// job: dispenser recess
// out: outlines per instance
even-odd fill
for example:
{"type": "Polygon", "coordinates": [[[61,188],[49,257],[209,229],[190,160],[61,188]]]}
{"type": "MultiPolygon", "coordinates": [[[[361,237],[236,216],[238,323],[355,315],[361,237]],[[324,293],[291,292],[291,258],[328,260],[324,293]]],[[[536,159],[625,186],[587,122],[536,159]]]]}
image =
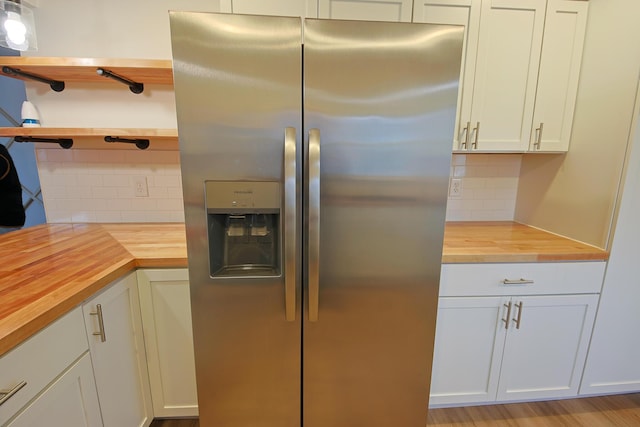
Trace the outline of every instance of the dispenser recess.
{"type": "Polygon", "coordinates": [[[211,277],[246,277],[279,276],[281,271],[280,236],[280,208],[281,204],[280,183],[259,181],[205,181],[205,198],[208,228],[209,264],[211,277]]]}

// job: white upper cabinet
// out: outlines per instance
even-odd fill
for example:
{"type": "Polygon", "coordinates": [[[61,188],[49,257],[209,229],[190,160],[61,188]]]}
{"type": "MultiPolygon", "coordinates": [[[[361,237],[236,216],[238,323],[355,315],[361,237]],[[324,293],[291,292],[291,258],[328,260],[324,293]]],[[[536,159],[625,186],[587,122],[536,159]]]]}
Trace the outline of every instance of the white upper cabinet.
{"type": "Polygon", "coordinates": [[[574,113],[587,19],[588,2],[571,0],[548,0],[544,35],[530,145],[528,150],[546,152],[568,151],[574,113]]]}
{"type": "Polygon", "coordinates": [[[475,151],[525,151],[529,144],[541,46],[543,32],[546,0],[482,0],[481,17],[472,104],[470,117],[461,117],[461,123],[470,122],[468,148],[475,151]]]}
{"type": "Polygon", "coordinates": [[[323,18],[353,20],[384,21],[411,22],[413,1],[411,0],[318,0],[318,17],[323,18]]]}
{"type": "Polygon", "coordinates": [[[285,16],[297,16],[315,18],[357,20],[412,22],[413,0],[267,0],[263,1],[249,0],[220,0],[220,11],[228,13],[285,16]]]}
{"type": "Polygon", "coordinates": [[[466,25],[465,47],[460,80],[461,85],[453,144],[453,151],[510,152],[540,151],[545,152],[566,151],[569,144],[581,62],[588,7],[588,2],[573,0],[415,0],[413,21],[418,22],[466,25]]]}
{"type": "Polygon", "coordinates": [[[253,0],[220,0],[220,11],[228,13],[282,16],[297,16],[314,18],[317,17],[318,0],[263,0],[259,1],[253,0]]]}
{"type": "Polygon", "coordinates": [[[460,78],[460,87],[458,97],[458,106],[454,136],[454,150],[463,150],[468,148],[468,133],[470,126],[471,105],[475,72],[475,63],[477,52],[479,34],[480,14],[479,4],[473,0],[414,0],[413,21],[422,23],[460,25],[465,26],[465,31],[460,78]],[[464,124],[460,122],[463,118],[467,118],[464,124]]]}

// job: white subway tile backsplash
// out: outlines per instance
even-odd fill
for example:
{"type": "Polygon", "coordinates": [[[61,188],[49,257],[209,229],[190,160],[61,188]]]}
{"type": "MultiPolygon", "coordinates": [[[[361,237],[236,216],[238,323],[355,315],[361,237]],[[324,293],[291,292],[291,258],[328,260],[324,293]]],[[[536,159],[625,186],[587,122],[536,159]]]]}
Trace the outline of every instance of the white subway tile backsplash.
{"type": "Polygon", "coordinates": [[[72,161],[74,155],[74,151],[68,150],[52,150],[46,154],[47,160],[49,162],[68,162],[72,161]]]}
{"type": "MultiPolygon", "coordinates": [[[[103,150],[77,150],[35,149],[46,212],[48,222],[184,222],[182,182],[180,174],[179,153],[175,151],[103,150]],[[145,176],[148,187],[149,197],[135,197],[133,177],[145,176]]],[[[462,195],[458,198],[450,198],[447,207],[447,221],[496,220],[513,220],[521,159],[521,154],[454,154],[451,165],[451,174],[462,182],[462,195]]]]}
{"type": "Polygon", "coordinates": [[[167,187],[160,187],[150,186],[148,187],[149,197],[159,199],[163,199],[168,197],[169,196],[167,187]]]}
{"type": "Polygon", "coordinates": [[[180,179],[179,156],[177,152],[118,150],[77,150],[37,149],[37,157],[43,195],[48,222],[179,222],[184,220],[182,210],[182,195],[180,179]],[[149,189],[149,197],[135,197],[133,177],[146,176],[149,189]]]}
{"type": "Polygon", "coordinates": [[[120,213],[122,217],[122,222],[164,222],[160,219],[155,219],[157,217],[155,212],[141,211],[124,211],[120,213]]]}
{"type": "Polygon", "coordinates": [[[92,197],[96,199],[114,199],[118,198],[117,187],[104,187],[96,186],[92,188],[92,197]]]}
{"type": "Polygon", "coordinates": [[[87,211],[78,211],[73,213],[72,212],[71,221],[74,222],[79,222],[83,223],[92,222],[96,222],[95,219],[95,212],[87,211]]]}
{"type": "Polygon", "coordinates": [[[97,211],[99,212],[95,212],[95,218],[96,222],[105,223],[118,223],[123,222],[122,217],[120,212],[112,211],[114,212],[102,211],[103,212],[97,211]]]}
{"type": "Polygon", "coordinates": [[[181,187],[181,180],[179,175],[154,175],[150,181],[150,186],[159,187],[181,187]]]}
{"type": "Polygon", "coordinates": [[[168,199],[169,198],[165,199],[158,199],[157,202],[157,209],[160,211],[175,211],[179,210],[183,208],[183,204],[182,200],[168,199]]]}
{"type": "Polygon", "coordinates": [[[167,197],[173,198],[177,198],[181,200],[183,199],[183,193],[182,186],[178,186],[180,187],[170,187],[166,188],[167,192],[167,197]]]}
{"type": "Polygon", "coordinates": [[[105,211],[118,211],[122,212],[126,211],[133,210],[133,196],[130,198],[123,198],[111,199],[105,208],[105,211]]]}
{"type": "Polygon", "coordinates": [[[472,220],[471,211],[461,210],[449,210],[448,208],[447,213],[447,221],[470,221],[472,220]]]}
{"type": "Polygon", "coordinates": [[[521,154],[454,154],[452,160],[452,174],[456,179],[461,179],[462,187],[462,195],[458,198],[449,198],[447,209],[447,221],[492,221],[513,220],[514,215],[521,161],[521,154]]]}

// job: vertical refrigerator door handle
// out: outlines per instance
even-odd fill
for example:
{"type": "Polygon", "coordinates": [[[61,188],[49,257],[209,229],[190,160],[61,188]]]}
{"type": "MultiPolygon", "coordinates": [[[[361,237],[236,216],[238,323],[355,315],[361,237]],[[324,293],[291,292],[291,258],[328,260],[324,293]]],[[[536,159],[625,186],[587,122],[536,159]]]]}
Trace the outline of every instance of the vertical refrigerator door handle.
{"type": "Polygon", "coordinates": [[[320,131],[317,129],[309,129],[309,147],[308,160],[309,164],[308,168],[309,174],[308,193],[309,197],[308,210],[309,219],[308,242],[308,277],[309,311],[309,321],[314,322],[318,321],[319,301],[319,267],[320,245],[320,131]]]}
{"type": "Polygon", "coordinates": [[[284,145],[284,254],[284,276],[285,298],[285,313],[286,321],[295,321],[296,309],[296,211],[296,130],[292,127],[285,128],[284,145]]]}

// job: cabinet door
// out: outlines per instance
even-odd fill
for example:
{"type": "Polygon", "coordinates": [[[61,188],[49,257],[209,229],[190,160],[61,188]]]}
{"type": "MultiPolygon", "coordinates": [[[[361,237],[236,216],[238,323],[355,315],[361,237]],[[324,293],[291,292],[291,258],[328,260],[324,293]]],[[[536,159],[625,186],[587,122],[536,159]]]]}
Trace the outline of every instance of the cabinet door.
{"type": "Polygon", "coordinates": [[[529,148],[532,151],[567,151],[570,139],[577,92],[587,18],[588,2],[571,0],[549,0],[547,8],[534,115],[529,148]]]}
{"type": "Polygon", "coordinates": [[[599,295],[561,295],[563,296],[514,297],[510,324],[505,346],[497,397],[499,401],[528,400],[576,396],[581,379],[599,295]]]}
{"type": "Polygon", "coordinates": [[[100,414],[100,407],[98,401],[90,357],[88,353],[86,353],[62,375],[50,385],[33,401],[9,423],[5,427],[61,426],[70,427],[98,427],[103,426],[100,414]]]}
{"type": "Polygon", "coordinates": [[[323,18],[353,20],[382,21],[410,22],[412,17],[412,0],[318,0],[318,17],[323,18]]]}
{"type": "Polygon", "coordinates": [[[475,69],[480,19],[480,3],[473,0],[416,0],[414,4],[413,21],[418,22],[436,24],[449,24],[465,26],[465,33],[460,78],[460,87],[458,95],[458,108],[456,118],[455,133],[453,139],[453,150],[467,150],[469,146],[470,121],[475,69]]]}
{"type": "Polygon", "coordinates": [[[313,18],[317,17],[318,0],[264,0],[260,1],[252,0],[220,0],[220,11],[228,13],[282,16],[294,16],[309,17],[313,18]]]}
{"type": "Polygon", "coordinates": [[[503,305],[509,298],[491,297],[455,297],[451,298],[440,298],[438,311],[430,397],[430,405],[452,404],[493,401],[496,396],[501,359],[506,332],[502,318],[506,318],[506,309],[503,305]]]}
{"type": "Polygon", "coordinates": [[[156,417],[198,416],[198,412],[190,297],[187,269],[176,269],[158,270],[144,269],[138,271],[139,292],[148,362],[154,411],[156,417]]]}
{"type": "Polygon", "coordinates": [[[88,302],[83,305],[85,321],[104,425],[106,427],[139,426],[148,426],[153,419],[153,415],[141,323],[137,290],[137,282],[135,273],[131,273],[111,286],[88,302]]]}
{"type": "Polygon", "coordinates": [[[484,0],[482,4],[481,21],[472,106],[470,141],[471,149],[479,151],[524,151],[528,148],[535,96],[544,23],[546,0],[484,0]]]}

